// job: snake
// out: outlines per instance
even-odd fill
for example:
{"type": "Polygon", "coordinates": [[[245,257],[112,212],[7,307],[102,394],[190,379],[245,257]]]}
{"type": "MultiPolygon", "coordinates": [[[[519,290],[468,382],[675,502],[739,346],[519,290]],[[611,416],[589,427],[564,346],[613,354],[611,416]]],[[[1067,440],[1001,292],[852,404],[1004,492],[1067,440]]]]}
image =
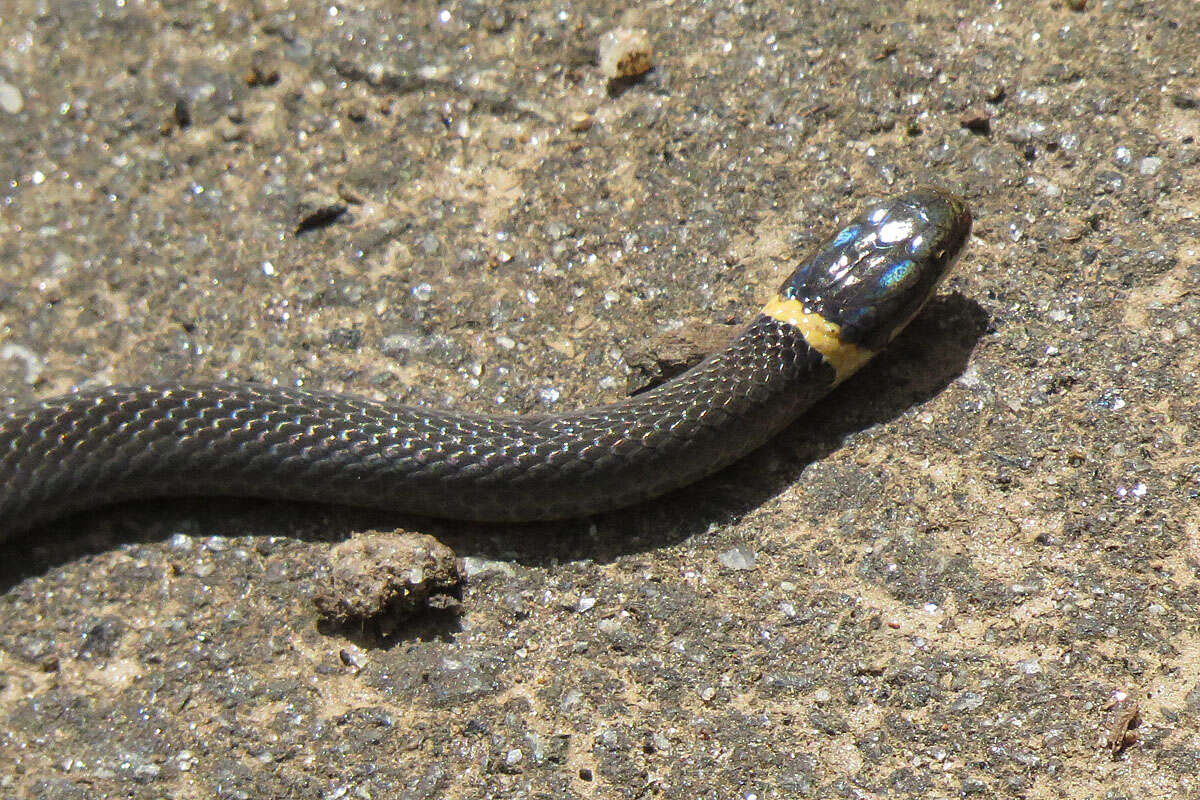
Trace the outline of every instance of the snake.
{"type": "Polygon", "coordinates": [[[587,516],[647,501],[706,477],[757,449],[882,350],[919,312],[959,256],[969,237],[972,215],[964,199],[939,188],[921,186],[870,204],[805,257],[753,320],[725,346],[685,372],[648,391],[611,404],[558,414],[496,415],[439,410],[336,393],[243,383],[151,383],[87,390],[52,398],[0,414],[0,541],[37,528],[53,520],[118,502],[194,496],[224,496],[341,504],[388,509],[397,513],[480,522],[522,522],[587,516]]]}

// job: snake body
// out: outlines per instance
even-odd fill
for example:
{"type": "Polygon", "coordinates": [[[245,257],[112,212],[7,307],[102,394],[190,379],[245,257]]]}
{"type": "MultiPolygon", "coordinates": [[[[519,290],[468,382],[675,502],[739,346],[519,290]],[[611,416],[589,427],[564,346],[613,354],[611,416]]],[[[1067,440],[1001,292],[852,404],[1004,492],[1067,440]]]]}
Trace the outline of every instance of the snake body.
{"type": "Polygon", "coordinates": [[[967,240],[972,217],[961,199],[926,187],[871,206],[803,261],[752,323],[726,347],[687,372],[647,393],[607,406],[550,416],[496,416],[439,411],[336,394],[243,384],[153,384],[108,388],[58,397],[0,416],[0,540],[72,512],[130,499],[218,495],[328,502],[387,508],[398,512],[479,521],[523,521],[588,515],[649,499],[704,477],[757,448],[876,353],[920,310],[967,240]]]}

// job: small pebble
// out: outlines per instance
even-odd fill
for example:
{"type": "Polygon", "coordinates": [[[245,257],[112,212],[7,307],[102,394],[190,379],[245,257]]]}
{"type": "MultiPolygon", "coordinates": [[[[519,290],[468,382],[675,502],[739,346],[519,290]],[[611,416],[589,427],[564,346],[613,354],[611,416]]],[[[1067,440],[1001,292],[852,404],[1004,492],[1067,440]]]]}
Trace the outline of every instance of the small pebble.
{"type": "Polygon", "coordinates": [[[1172,95],[1171,101],[1176,108],[1183,109],[1194,109],[1200,106],[1200,96],[1183,92],[1177,92],[1172,95]]]}
{"type": "MultiPolygon", "coordinates": [[[[414,354],[420,355],[431,352],[436,346],[436,342],[433,338],[407,333],[398,333],[385,336],[380,340],[379,348],[383,354],[393,357],[408,356],[414,354]]],[[[420,298],[415,287],[413,291],[415,297],[420,298]]]]}
{"type": "Polygon", "coordinates": [[[495,575],[507,577],[512,577],[516,575],[516,570],[508,562],[484,559],[472,556],[462,558],[463,575],[469,579],[479,579],[488,575],[495,575]]]}
{"type": "Polygon", "coordinates": [[[5,82],[0,81],[0,109],[9,114],[17,114],[21,112],[23,108],[23,99],[19,89],[5,82]]]}
{"type": "Polygon", "coordinates": [[[25,346],[9,343],[0,347],[0,359],[11,359],[16,360],[24,364],[24,379],[27,384],[32,385],[36,384],[40,378],[46,362],[41,356],[25,346]]]}
{"type": "Polygon", "coordinates": [[[614,28],[601,37],[598,49],[598,59],[601,72],[610,79],[615,79],[632,77],[646,73],[652,66],[653,51],[647,31],[643,29],[614,28]]]}
{"type": "Polygon", "coordinates": [[[974,107],[963,113],[959,119],[960,125],[964,128],[974,133],[982,135],[988,135],[991,130],[991,115],[987,108],[979,107],[974,107]]]}
{"type": "Polygon", "coordinates": [[[185,552],[193,548],[194,541],[192,537],[182,533],[175,533],[168,539],[168,546],[173,550],[185,552]]]}
{"type": "Polygon", "coordinates": [[[366,665],[366,655],[361,649],[354,645],[351,645],[339,651],[339,658],[343,664],[360,672],[366,665]]]}
{"type": "Polygon", "coordinates": [[[721,553],[717,556],[718,562],[730,570],[749,570],[754,568],[756,563],[756,554],[750,549],[744,546],[737,546],[721,553]]]}
{"type": "Polygon", "coordinates": [[[299,219],[294,232],[297,236],[313,230],[327,226],[335,222],[347,212],[348,206],[335,195],[330,195],[315,190],[304,194],[297,203],[297,215],[299,219]]]}
{"type": "Polygon", "coordinates": [[[268,87],[277,84],[280,78],[280,61],[271,52],[264,50],[258,50],[253,53],[251,66],[244,77],[245,83],[251,87],[268,87]]]}
{"type": "Polygon", "coordinates": [[[313,603],[324,617],[341,622],[353,621],[358,623],[387,614],[400,618],[412,615],[429,606],[431,597],[455,592],[462,579],[462,572],[452,551],[432,537],[400,531],[393,533],[367,532],[334,546],[330,551],[328,573],[314,592],[313,603]]]}
{"type": "Polygon", "coordinates": [[[566,692],[559,705],[560,709],[564,711],[568,711],[579,706],[583,698],[582,693],[574,688],[566,692]]]}

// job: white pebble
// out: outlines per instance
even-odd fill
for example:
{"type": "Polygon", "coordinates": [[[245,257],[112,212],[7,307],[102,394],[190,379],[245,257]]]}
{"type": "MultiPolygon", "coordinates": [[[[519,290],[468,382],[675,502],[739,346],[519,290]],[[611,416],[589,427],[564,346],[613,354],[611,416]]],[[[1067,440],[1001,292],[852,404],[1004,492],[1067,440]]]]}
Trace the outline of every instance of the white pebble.
{"type": "Polygon", "coordinates": [[[24,381],[30,385],[35,384],[41,376],[45,363],[42,357],[29,348],[18,344],[8,343],[0,347],[0,359],[12,359],[22,362],[25,368],[24,381]]]}
{"type": "Polygon", "coordinates": [[[746,570],[753,569],[756,563],[756,554],[750,549],[744,546],[738,546],[720,553],[717,557],[718,561],[727,568],[733,570],[746,570]]]}
{"type": "Polygon", "coordinates": [[[647,31],[643,29],[614,28],[602,36],[598,48],[598,59],[601,72],[610,79],[633,77],[647,72],[652,66],[653,51],[647,31]]]}
{"type": "Polygon", "coordinates": [[[10,114],[17,114],[21,112],[23,108],[23,99],[20,90],[14,86],[5,82],[0,81],[0,109],[10,114]]]}

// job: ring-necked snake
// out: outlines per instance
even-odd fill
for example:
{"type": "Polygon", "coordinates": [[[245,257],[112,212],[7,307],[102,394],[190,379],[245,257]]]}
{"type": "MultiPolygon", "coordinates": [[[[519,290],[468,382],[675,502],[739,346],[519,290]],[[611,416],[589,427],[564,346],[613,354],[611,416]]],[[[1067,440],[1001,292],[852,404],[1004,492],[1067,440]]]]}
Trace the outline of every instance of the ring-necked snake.
{"type": "Polygon", "coordinates": [[[962,199],[924,187],[869,207],[801,263],[751,324],[725,348],[678,377],[646,393],[606,406],[553,416],[495,416],[432,410],[341,395],[253,385],[152,384],[109,388],[53,398],[0,417],[0,540],[67,513],[128,499],[216,495],[329,502],[386,508],[406,513],[481,521],[522,521],[586,515],[652,498],[704,477],[757,448],[884,347],[922,307],[967,241],[972,216],[962,199]]]}

